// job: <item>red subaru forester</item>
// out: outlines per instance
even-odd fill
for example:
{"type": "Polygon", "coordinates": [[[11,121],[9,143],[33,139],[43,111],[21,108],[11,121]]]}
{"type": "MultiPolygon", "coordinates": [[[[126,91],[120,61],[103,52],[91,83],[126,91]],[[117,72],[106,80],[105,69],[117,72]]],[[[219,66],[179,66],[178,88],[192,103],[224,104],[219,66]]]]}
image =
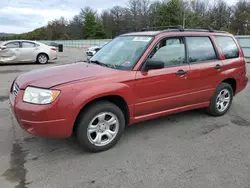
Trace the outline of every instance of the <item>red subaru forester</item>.
{"type": "Polygon", "coordinates": [[[77,63],[36,70],[22,74],[15,79],[10,90],[10,100],[12,111],[21,127],[30,133],[44,137],[61,138],[71,137],[73,131],[82,146],[93,153],[109,149],[116,144],[121,137],[125,126],[154,118],[197,108],[205,108],[208,114],[215,116],[220,116],[226,113],[230,107],[234,96],[246,87],[248,80],[246,76],[246,64],[242,50],[233,35],[225,32],[208,29],[184,29],[180,26],[177,27],[169,27],[165,30],[151,30],[120,35],[107,44],[86,63],[77,63]]]}

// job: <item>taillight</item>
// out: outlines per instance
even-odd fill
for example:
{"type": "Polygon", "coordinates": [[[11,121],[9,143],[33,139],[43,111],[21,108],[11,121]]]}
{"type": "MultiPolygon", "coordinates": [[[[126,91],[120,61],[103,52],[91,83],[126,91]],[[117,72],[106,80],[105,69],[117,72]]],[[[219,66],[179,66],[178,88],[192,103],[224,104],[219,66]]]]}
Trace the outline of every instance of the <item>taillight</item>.
{"type": "Polygon", "coordinates": [[[55,48],[50,48],[51,50],[56,51],[58,50],[55,48]]]}

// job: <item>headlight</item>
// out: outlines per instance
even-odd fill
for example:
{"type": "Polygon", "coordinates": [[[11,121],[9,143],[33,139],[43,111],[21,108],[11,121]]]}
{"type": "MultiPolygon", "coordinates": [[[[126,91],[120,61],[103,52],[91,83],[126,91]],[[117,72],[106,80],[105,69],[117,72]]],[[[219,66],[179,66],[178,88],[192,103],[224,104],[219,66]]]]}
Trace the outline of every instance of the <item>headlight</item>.
{"type": "Polygon", "coordinates": [[[27,87],[25,90],[23,98],[23,101],[26,102],[36,104],[49,104],[53,102],[59,96],[60,92],[61,91],[55,90],[50,90],[37,88],[31,87],[27,87]]]}

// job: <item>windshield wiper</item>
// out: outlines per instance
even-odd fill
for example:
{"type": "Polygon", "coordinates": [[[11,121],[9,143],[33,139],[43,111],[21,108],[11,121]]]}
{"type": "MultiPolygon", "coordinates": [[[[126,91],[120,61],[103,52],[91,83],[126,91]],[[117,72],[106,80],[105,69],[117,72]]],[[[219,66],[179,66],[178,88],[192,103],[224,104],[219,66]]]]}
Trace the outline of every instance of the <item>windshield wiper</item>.
{"type": "Polygon", "coordinates": [[[108,67],[110,67],[108,65],[97,60],[93,61],[94,60],[90,60],[90,63],[92,63],[103,66],[108,67]]]}

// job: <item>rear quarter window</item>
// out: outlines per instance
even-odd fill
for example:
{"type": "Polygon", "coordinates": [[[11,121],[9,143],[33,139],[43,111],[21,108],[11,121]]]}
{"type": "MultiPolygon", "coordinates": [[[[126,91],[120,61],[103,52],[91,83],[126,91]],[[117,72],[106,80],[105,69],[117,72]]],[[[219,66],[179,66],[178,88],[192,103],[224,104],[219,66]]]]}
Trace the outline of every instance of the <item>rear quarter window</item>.
{"type": "Polygon", "coordinates": [[[220,47],[221,48],[226,59],[237,58],[239,57],[239,50],[235,42],[232,37],[226,36],[215,36],[217,42],[220,47]]]}

